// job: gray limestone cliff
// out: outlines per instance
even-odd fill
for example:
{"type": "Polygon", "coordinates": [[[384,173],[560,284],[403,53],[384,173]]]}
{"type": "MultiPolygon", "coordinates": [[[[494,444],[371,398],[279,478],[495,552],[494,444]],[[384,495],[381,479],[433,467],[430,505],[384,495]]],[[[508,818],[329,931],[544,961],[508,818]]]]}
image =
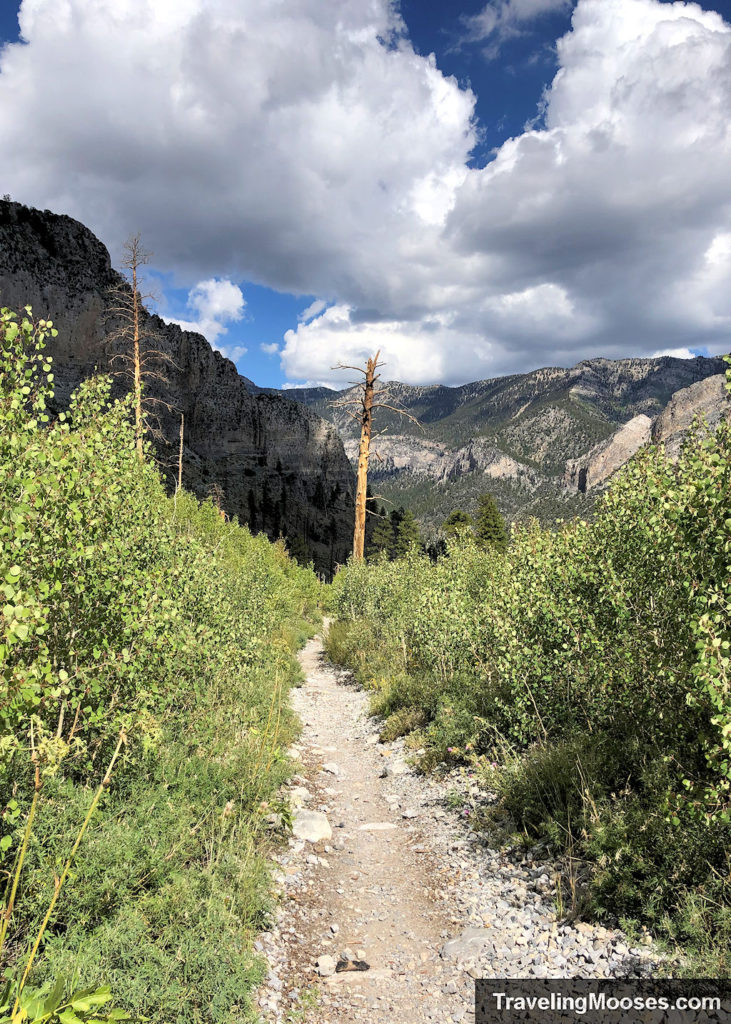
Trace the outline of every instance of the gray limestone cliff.
{"type": "MultiPolygon", "coordinates": [[[[390,412],[379,414],[376,429],[385,432],[375,443],[381,458],[373,460],[371,477],[374,490],[394,503],[409,505],[428,529],[435,530],[454,507],[473,509],[481,492],[492,491],[503,514],[514,521],[534,516],[546,522],[589,512],[598,488],[650,438],[650,425],[657,420],[657,429],[676,429],[680,439],[687,428],[687,401],[673,398],[686,390],[702,404],[702,395],[713,405],[725,367],[722,359],[660,357],[614,360],[599,358],[584,361],[571,368],[548,367],[524,373],[469,383],[458,387],[389,384],[394,399],[421,422],[420,428],[390,412]]],[[[335,422],[350,456],[358,449],[352,421],[331,405],[337,393],[324,388],[298,390],[293,396],[335,422]]]]}
{"type": "Polygon", "coordinates": [[[728,417],[731,407],[726,389],[726,379],[724,374],[719,374],[698,382],[676,392],[653,424],[651,441],[655,444],[663,444],[667,452],[673,456],[677,455],[688,432],[696,419],[700,419],[708,429],[714,429],[724,417],[728,417]]]}
{"type": "MultiPolygon", "coordinates": [[[[283,534],[300,556],[310,555],[319,571],[329,575],[335,565],[348,557],[352,532],[352,471],[336,429],[311,410],[277,393],[263,392],[239,375],[234,364],[212,348],[203,336],[144,313],[144,325],[151,335],[150,346],[164,352],[170,361],[164,368],[166,382],[150,382],[147,393],[167,403],[158,407],[162,438],[158,444],[161,464],[171,477],[177,454],[180,414],[185,416],[184,485],[204,498],[216,484],[222,489],[224,510],[273,538],[283,534]]],[[[31,304],[35,315],[53,319],[59,333],[48,347],[54,361],[57,408],[63,408],[80,381],[96,371],[111,371],[119,364],[111,362],[120,345],[110,337],[109,291],[125,283],[113,268],[106,248],[84,225],[68,217],[0,200],[0,304],[16,309],[31,304]]],[[[125,388],[123,380],[114,379],[117,394],[125,388]]]]}
{"type": "Polygon", "coordinates": [[[634,455],[651,440],[652,420],[644,414],[638,414],[612,434],[609,438],[595,446],[581,459],[570,460],[567,464],[564,476],[564,485],[570,489],[576,489],[583,493],[603,484],[634,455]]]}
{"type": "Polygon", "coordinates": [[[647,444],[662,445],[670,458],[677,459],[690,430],[696,423],[701,431],[714,429],[731,411],[724,374],[717,374],[694,383],[674,393],[664,408],[654,421],[642,414],[635,417],[579,459],[569,460],[563,478],[565,488],[586,492],[605,483],[638,451],[647,444]]]}

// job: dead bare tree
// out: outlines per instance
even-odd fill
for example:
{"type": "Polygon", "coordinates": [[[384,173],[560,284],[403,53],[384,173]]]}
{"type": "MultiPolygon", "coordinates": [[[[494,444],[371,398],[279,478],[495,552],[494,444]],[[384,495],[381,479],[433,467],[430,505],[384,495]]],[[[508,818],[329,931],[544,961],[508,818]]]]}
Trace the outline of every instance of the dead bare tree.
{"type": "Polygon", "coordinates": [[[172,406],[161,398],[144,394],[144,385],[149,381],[169,382],[166,367],[175,365],[170,355],[158,349],[149,347],[148,342],[156,336],[147,326],[145,302],[154,298],[153,293],[141,293],[141,267],[149,263],[151,254],[143,248],[138,232],[124,243],[122,264],[128,273],[129,282],[123,282],[110,290],[110,303],[105,312],[106,319],[118,325],[109,333],[110,340],[124,342],[124,350],[113,356],[111,362],[122,362],[124,369],[120,372],[132,381],[135,424],[135,444],[139,460],[143,459],[144,436],[148,432],[162,438],[162,433],[156,425],[155,407],[162,407],[172,412],[172,406]]]}
{"type": "Polygon", "coordinates": [[[183,462],[184,440],[184,414],[181,414],[180,424],[179,447],[178,467],[177,490],[179,491],[182,487],[182,474],[183,462]]]}
{"type": "Polygon", "coordinates": [[[360,438],[356,490],[353,558],[361,561],[364,557],[366,525],[368,473],[373,435],[373,416],[376,409],[385,409],[404,417],[421,427],[417,419],[396,403],[389,385],[379,385],[380,375],[377,371],[385,363],[379,362],[380,350],[374,356],[368,359],[365,367],[338,364],[334,369],[352,369],[363,375],[363,380],[352,382],[358,388],[356,393],[349,391],[343,398],[333,402],[333,407],[344,410],[360,427],[360,438]]]}

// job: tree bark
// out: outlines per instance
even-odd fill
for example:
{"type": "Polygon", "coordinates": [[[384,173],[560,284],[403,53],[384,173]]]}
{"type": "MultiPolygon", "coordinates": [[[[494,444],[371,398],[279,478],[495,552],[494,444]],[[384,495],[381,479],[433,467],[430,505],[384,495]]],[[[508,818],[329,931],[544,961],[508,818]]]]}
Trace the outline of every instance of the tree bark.
{"type": "Polygon", "coordinates": [[[182,487],[183,450],[184,430],[184,414],[181,414],[180,429],[179,457],[178,462],[178,475],[177,488],[179,491],[182,487]]]}
{"type": "Polygon", "coordinates": [[[142,396],[142,379],[140,349],[140,311],[139,307],[140,303],[137,281],[137,253],[135,249],[134,256],[134,261],[132,265],[133,289],[133,352],[134,376],[135,426],[136,449],[139,460],[143,461],[143,433],[142,396]]]}
{"type": "Polygon", "coordinates": [[[357,477],[353,555],[355,560],[362,560],[364,556],[366,515],[368,465],[369,465],[375,381],[379,352],[367,362],[362,403],[361,430],[357,477]]]}

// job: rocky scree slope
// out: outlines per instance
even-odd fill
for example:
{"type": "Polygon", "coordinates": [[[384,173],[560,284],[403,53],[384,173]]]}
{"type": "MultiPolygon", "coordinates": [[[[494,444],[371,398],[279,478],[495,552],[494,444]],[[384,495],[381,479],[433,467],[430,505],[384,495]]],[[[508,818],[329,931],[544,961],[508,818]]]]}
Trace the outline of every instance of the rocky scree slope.
{"type": "MultiPolygon", "coordinates": [[[[391,385],[395,397],[422,425],[422,429],[387,411],[379,417],[379,429],[388,428],[376,445],[380,458],[372,461],[374,489],[394,502],[410,505],[426,526],[436,526],[454,506],[470,508],[483,490],[493,491],[503,512],[512,520],[533,516],[544,519],[575,514],[590,507],[592,488],[601,485],[646,442],[666,443],[676,452],[697,411],[716,421],[721,416],[724,364],[721,358],[587,360],[570,369],[550,368],[452,387],[416,387],[398,383],[391,385]]],[[[291,397],[313,408],[336,425],[351,459],[358,453],[354,423],[331,405],[338,393],[325,388],[300,389],[291,397]]]]}
{"type": "MultiPolygon", "coordinates": [[[[281,532],[303,557],[312,557],[318,570],[330,576],[335,565],[346,560],[351,542],[353,474],[336,429],[313,410],[276,393],[264,392],[239,375],[234,364],[212,348],[203,336],[164,322],[160,317],[144,312],[142,325],[151,335],[144,345],[164,352],[170,361],[157,364],[168,380],[148,382],[145,393],[166,403],[155,407],[161,433],[157,446],[160,460],[172,483],[176,473],[180,416],[185,415],[183,485],[204,498],[216,483],[223,490],[222,506],[228,514],[275,539],[281,532]]],[[[85,226],[69,217],[0,200],[0,304],[14,308],[32,305],[35,315],[53,319],[59,335],[47,347],[54,360],[57,411],[63,409],[80,381],[96,371],[119,372],[120,361],[111,362],[124,346],[110,337],[117,323],[109,319],[110,290],[124,285],[124,278],[113,269],[107,249],[85,226]]],[[[115,393],[130,389],[127,378],[115,376],[115,393]]]]}

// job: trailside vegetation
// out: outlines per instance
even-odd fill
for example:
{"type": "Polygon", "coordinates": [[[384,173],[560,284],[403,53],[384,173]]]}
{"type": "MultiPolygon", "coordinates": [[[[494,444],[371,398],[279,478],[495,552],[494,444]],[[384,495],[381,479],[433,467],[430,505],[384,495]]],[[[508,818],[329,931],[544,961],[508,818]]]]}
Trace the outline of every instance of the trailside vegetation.
{"type": "Polygon", "coordinates": [[[4,599],[0,619],[0,869],[3,881],[2,960],[12,971],[9,1012],[29,963],[30,944],[38,948],[21,997],[30,1020],[63,1021],[106,1019],[110,984],[116,1007],[108,1019],[141,1015],[159,1023],[253,1021],[250,992],[263,970],[252,952],[251,938],[267,921],[269,881],[265,849],[286,810],[277,805],[277,790],[289,771],[284,751],[295,730],[285,697],[298,672],[293,650],[309,631],[321,590],[315,575],[289,559],[284,548],[221,518],[212,501],[201,503],[183,489],[168,498],[146,444],[140,462],[133,399],[111,403],[109,378],[89,379],[76,394],[67,413],[48,415],[53,370],[42,349],[52,324],[33,322],[29,308],[21,317],[3,309],[0,327],[0,583],[4,599]]]}
{"type": "Polygon", "coordinates": [[[620,473],[598,504],[595,518],[544,531],[536,523],[514,529],[507,551],[491,545],[485,552],[462,532],[435,564],[413,548],[401,562],[350,565],[335,578],[333,604],[337,617],[328,640],[330,657],[351,667],[373,691],[373,710],[385,717],[384,732],[390,737],[416,730],[411,740],[425,767],[469,761],[498,800],[488,816],[567,856],[575,911],[588,911],[631,927],[645,925],[670,943],[695,952],[690,970],[728,975],[731,944],[731,676],[731,426],[727,420],[712,434],[698,427],[675,465],[656,447],[643,451],[620,473]],[[575,865],[589,870],[584,886],[575,865]]]}

